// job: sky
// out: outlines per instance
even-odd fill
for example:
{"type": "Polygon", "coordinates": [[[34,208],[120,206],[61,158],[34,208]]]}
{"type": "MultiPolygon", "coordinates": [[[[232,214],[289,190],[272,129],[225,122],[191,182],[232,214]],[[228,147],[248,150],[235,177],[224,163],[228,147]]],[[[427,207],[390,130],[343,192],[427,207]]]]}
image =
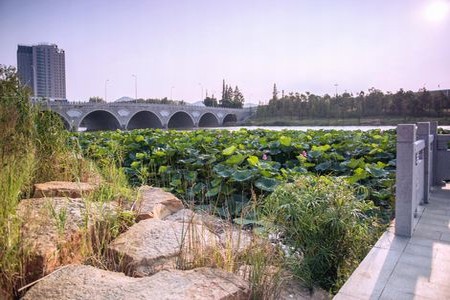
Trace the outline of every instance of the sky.
{"type": "Polygon", "coordinates": [[[231,0],[223,1],[201,0],[150,0],[146,1],[92,0],[0,0],[0,64],[16,66],[17,44],[32,45],[42,43],[56,44],[65,51],[67,98],[71,101],[86,101],[93,95],[112,101],[125,95],[134,98],[136,90],[139,98],[170,98],[192,102],[200,101],[207,93],[220,99],[223,79],[231,86],[238,86],[248,103],[266,102],[271,98],[274,82],[280,91],[318,94],[367,91],[371,87],[394,92],[401,88],[408,90],[450,88],[450,0],[381,0],[373,1],[351,0],[231,0]]]}

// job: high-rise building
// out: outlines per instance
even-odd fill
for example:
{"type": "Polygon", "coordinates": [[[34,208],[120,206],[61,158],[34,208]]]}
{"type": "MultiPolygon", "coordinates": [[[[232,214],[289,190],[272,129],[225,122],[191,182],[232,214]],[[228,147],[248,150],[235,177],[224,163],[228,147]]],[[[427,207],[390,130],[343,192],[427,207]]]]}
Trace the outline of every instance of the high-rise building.
{"type": "Polygon", "coordinates": [[[19,79],[22,84],[28,86],[32,91],[33,97],[43,97],[55,100],[59,100],[66,99],[65,68],[65,55],[64,50],[58,49],[57,45],[40,44],[38,45],[28,46],[20,45],[18,46],[17,55],[17,66],[19,79]]]}

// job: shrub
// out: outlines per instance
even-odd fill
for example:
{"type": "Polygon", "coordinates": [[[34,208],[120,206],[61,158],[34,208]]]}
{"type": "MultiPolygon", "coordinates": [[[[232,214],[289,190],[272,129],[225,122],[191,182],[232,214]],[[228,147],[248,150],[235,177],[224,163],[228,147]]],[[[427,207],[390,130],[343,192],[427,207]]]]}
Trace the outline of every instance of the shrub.
{"type": "MultiPolygon", "coordinates": [[[[83,180],[90,179],[101,184],[100,188],[94,193],[97,198],[86,201],[108,202],[112,200],[125,201],[130,201],[134,196],[133,192],[129,189],[122,169],[118,168],[111,161],[98,167],[106,181],[102,181],[98,172],[92,164],[83,159],[78,152],[77,141],[72,141],[71,149],[67,146],[68,132],[64,130],[60,117],[49,111],[45,111],[30,102],[29,91],[20,84],[14,68],[0,65],[0,299],[6,299],[21,296],[17,289],[27,283],[24,274],[24,264],[27,260],[28,253],[21,243],[21,226],[23,221],[18,217],[16,212],[20,199],[28,197],[34,183],[52,180],[83,180]]],[[[89,252],[85,255],[103,254],[104,242],[113,238],[134,220],[133,216],[124,212],[98,217],[107,221],[94,223],[100,225],[94,228],[95,241],[102,241],[95,246],[99,249],[98,253],[89,252]]],[[[57,211],[51,208],[51,212],[58,224],[58,230],[63,231],[67,216],[65,210],[57,211]]]]}
{"type": "Polygon", "coordinates": [[[26,193],[32,183],[33,173],[35,169],[35,153],[33,140],[34,132],[33,124],[35,112],[29,103],[29,95],[27,91],[21,88],[15,74],[14,69],[0,66],[0,298],[9,297],[20,278],[22,270],[22,258],[20,244],[20,221],[16,214],[16,208],[22,193],[26,193]]]}
{"type": "Polygon", "coordinates": [[[284,234],[284,242],[302,253],[304,258],[292,262],[294,273],[307,283],[311,287],[316,284],[334,293],[351,273],[365,255],[376,238],[376,230],[372,229],[372,224],[377,224],[374,214],[375,210],[373,203],[366,202],[358,199],[355,195],[352,187],[344,178],[323,176],[305,176],[296,179],[294,183],[289,183],[279,186],[274,193],[265,199],[263,210],[268,219],[284,234]]]}

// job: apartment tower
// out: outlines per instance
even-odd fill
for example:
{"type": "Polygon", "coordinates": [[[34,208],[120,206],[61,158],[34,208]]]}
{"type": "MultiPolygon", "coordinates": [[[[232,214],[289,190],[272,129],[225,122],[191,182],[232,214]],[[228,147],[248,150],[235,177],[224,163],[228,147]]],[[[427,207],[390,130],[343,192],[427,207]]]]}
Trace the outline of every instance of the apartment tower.
{"type": "Polygon", "coordinates": [[[64,50],[58,49],[57,45],[51,44],[40,44],[31,46],[18,45],[17,56],[17,66],[19,79],[22,84],[29,87],[32,91],[32,95],[39,98],[44,97],[53,100],[66,100],[65,65],[65,55],[64,50]]]}

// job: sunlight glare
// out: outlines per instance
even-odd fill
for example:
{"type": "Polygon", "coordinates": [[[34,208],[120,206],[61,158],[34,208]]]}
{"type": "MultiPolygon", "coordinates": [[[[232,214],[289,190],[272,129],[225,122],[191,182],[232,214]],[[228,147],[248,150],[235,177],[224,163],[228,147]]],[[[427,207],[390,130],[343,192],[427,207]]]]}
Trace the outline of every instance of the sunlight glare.
{"type": "Polygon", "coordinates": [[[450,1],[446,0],[437,0],[429,3],[425,10],[425,16],[429,21],[438,22],[439,22],[445,19],[448,14],[450,10],[450,1]]]}

